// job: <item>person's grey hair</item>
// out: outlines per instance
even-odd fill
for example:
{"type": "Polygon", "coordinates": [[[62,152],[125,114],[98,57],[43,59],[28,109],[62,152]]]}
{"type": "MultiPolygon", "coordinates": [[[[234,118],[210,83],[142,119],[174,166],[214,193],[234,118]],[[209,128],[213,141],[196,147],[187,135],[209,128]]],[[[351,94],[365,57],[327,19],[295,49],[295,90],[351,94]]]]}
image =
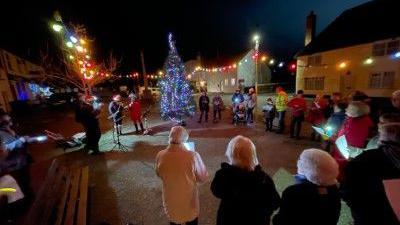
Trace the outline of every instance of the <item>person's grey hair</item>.
{"type": "Polygon", "coordinates": [[[188,139],[189,135],[185,128],[181,126],[175,126],[171,128],[169,136],[169,144],[180,144],[186,142],[188,139]]]}
{"type": "Polygon", "coordinates": [[[306,177],[307,180],[317,185],[324,186],[329,186],[337,184],[337,180],[336,179],[339,174],[339,168],[337,163],[333,157],[328,153],[322,150],[313,148],[311,149],[307,149],[302,152],[298,160],[297,165],[297,173],[306,177]]]}
{"type": "Polygon", "coordinates": [[[393,92],[392,95],[393,98],[400,99],[400,90],[397,90],[393,92]]]}
{"type": "Polygon", "coordinates": [[[350,117],[360,117],[366,115],[368,115],[370,112],[370,107],[365,103],[361,101],[352,101],[348,106],[346,109],[346,115],[350,117]]]}
{"type": "Polygon", "coordinates": [[[388,122],[390,123],[379,124],[378,128],[379,134],[379,143],[385,142],[389,142],[400,143],[400,123],[398,122],[388,122]]]}
{"type": "Polygon", "coordinates": [[[249,138],[239,135],[233,138],[232,138],[227,147],[226,154],[230,164],[249,171],[254,170],[255,167],[259,164],[258,162],[255,145],[254,144],[249,138]]]}

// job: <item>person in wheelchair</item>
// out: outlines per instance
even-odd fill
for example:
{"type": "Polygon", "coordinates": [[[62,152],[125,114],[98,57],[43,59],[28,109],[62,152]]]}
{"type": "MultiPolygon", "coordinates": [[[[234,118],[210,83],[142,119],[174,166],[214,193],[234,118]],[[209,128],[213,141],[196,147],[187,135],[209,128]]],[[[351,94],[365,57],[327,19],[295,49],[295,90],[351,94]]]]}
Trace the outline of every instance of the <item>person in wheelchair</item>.
{"type": "Polygon", "coordinates": [[[235,124],[235,125],[240,122],[244,123],[248,122],[246,120],[246,110],[245,105],[242,101],[242,103],[236,105],[236,107],[234,109],[233,124],[235,124]]]}

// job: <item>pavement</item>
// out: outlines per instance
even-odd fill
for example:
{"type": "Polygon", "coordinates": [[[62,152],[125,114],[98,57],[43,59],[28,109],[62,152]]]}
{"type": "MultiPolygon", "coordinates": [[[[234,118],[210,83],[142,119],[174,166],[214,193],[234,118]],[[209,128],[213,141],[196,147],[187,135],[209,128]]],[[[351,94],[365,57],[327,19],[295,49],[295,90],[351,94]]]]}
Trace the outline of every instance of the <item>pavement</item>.
{"type": "MultiPolygon", "coordinates": [[[[156,175],[154,169],[155,157],[158,152],[167,147],[168,133],[174,123],[170,122],[160,121],[158,107],[152,107],[148,125],[153,129],[152,135],[135,135],[133,126],[129,120],[125,118],[123,130],[125,134],[121,136],[121,143],[125,146],[126,150],[114,148],[110,121],[108,121],[106,111],[101,114],[102,137],[100,143],[100,149],[104,154],[92,156],[78,149],[64,151],[58,148],[51,142],[33,145],[29,148],[35,160],[31,173],[33,177],[32,185],[34,190],[38,190],[52,160],[56,157],[67,164],[82,165],[88,165],[90,170],[89,174],[90,184],[89,224],[96,225],[101,222],[107,222],[113,225],[133,224],[148,225],[168,224],[162,205],[161,188],[161,181],[156,175]]],[[[210,190],[210,184],[215,173],[220,167],[221,162],[226,161],[225,152],[227,144],[231,138],[239,134],[250,138],[256,146],[259,162],[266,172],[273,177],[277,187],[281,191],[292,183],[292,175],[296,170],[296,161],[302,150],[313,147],[319,147],[319,143],[312,142],[305,138],[298,140],[289,139],[287,134],[280,135],[264,131],[264,124],[260,120],[251,126],[241,125],[235,126],[231,124],[230,109],[223,111],[223,120],[217,123],[212,123],[212,117],[208,123],[197,123],[197,115],[193,118],[187,120],[187,128],[190,133],[190,140],[195,142],[197,152],[201,155],[209,173],[209,180],[204,184],[200,185],[200,208],[199,224],[206,225],[215,224],[219,200],[214,197],[210,190]]],[[[73,112],[67,108],[54,110],[44,109],[20,119],[21,132],[33,134],[40,133],[46,129],[69,136],[82,130],[81,126],[75,122],[73,112]]],[[[302,134],[308,135],[310,127],[304,125],[302,134]]]]}

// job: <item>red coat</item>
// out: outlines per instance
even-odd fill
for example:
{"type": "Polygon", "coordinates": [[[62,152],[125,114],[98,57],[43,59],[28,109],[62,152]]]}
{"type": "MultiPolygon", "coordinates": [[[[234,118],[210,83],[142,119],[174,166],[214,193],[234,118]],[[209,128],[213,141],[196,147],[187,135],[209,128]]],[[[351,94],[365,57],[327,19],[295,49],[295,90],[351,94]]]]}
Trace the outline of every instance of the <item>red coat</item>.
{"type": "Polygon", "coordinates": [[[325,118],[324,113],[324,109],[328,106],[322,101],[317,102],[319,103],[313,102],[311,106],[306,120],[314,125],[321,125],[324,121],[325,118]]]}
{"type": "Polygon", "coordinates": [[[135,101],[135,102],[129,104],[129,108],[131,120],[135,121],[139,121],[141,118],[141,105],[139,101],[135,101]]]}
{"type": "Polygon", "coordinates": [[[305,99],[303,98],[295,97],[289,101],[287,105],[292,109],[292,115],[296,117],[303,116],[307,109],[307,105],[305,99]]]}
{"type": "MultiPolygon", "coordinates": [[[[368,115],[358,117],[350,117],[346,119],[337,134],[333,141],[334,142],[336,138],[341,136],[345,135],[348,145],[355,147],[361,148],[365,148],[366,143],[369,136],[370,130],[374,125],[373,122],[368,115]]],[[[332,155],[338,163],[340,172],[338,179],[341,180],[343,177],[344,168],[345,168],[348,162],[342,155],[335,145],[333,152],[332,150],[332,155]]]]}

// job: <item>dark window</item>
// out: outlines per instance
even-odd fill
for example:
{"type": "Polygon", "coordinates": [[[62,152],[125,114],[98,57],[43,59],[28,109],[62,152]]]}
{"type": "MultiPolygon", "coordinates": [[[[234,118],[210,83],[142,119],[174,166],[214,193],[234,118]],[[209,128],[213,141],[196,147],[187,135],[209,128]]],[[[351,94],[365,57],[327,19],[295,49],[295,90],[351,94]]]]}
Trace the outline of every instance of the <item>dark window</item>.
{"type": "Polygon", "coordinates": [[[377,43],[373,45],[372,55],[375,56],[383,56],[385,55],[385,51],[386,43],[377,43]]]}
{"type": "Polygon", "coordinates": [[[398,40],[396,41],[391,41],[387,43],[387,47],[386,52],[387,55],[391,55],[394,54],[400,50],[400,41],[398,40]]]}

